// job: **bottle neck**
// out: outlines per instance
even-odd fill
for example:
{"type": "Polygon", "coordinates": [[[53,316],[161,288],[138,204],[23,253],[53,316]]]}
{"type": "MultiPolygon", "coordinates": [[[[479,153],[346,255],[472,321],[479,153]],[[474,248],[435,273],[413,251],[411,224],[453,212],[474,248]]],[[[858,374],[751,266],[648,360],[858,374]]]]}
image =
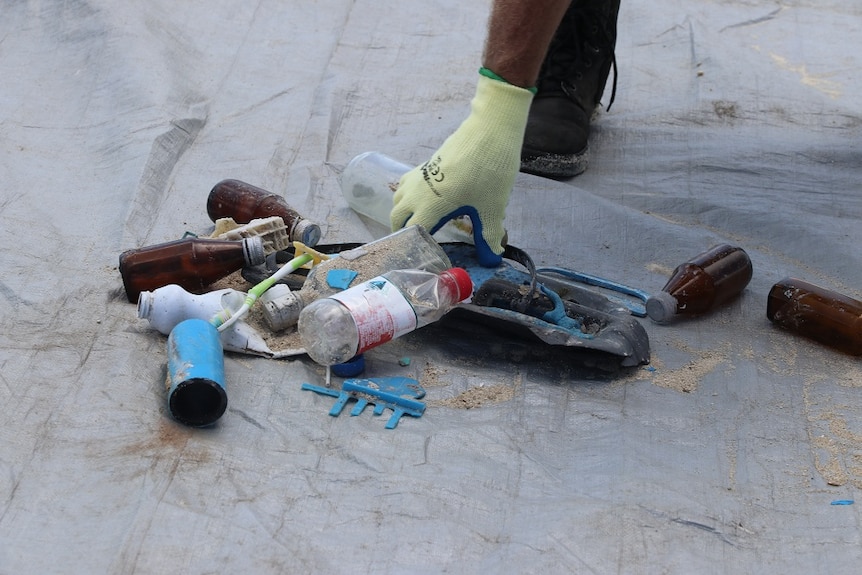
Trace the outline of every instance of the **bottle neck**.
{"type": "Polygon", "coordinates": [[[137,317],[140,319],[150,319],[154,297],[153,293],[149,291],[142,291],[139,295],[137,305],[137,317]]]}
{"type": "Polygon", "coordinates": [[[247,266],[256,266],[265,263],[265,255],[263,241],[262,237],[258,236],[254,236],[242,240],[244,258],[247,266]]]}

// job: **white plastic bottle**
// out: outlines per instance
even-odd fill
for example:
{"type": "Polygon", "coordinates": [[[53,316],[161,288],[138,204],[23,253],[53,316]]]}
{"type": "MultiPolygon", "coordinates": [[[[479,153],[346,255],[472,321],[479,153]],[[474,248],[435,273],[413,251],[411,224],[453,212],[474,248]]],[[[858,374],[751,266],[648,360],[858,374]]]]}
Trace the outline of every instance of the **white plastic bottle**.
{"type": "Polygon", "coordinates": [[[300,338],[307,353],[314,361],[322,365],[331,365],[343,363],[368,350],[438,320],[458,303],[470,297],[472,293],[472,282],[466,271],[460,268],[451,268],[439,274],[421,270],[397,270],[389,272],[336,294],[312,302],[301,312],[298,326],[300,338]]]}
{"type": "MultiPolygon", "coordinates": [[[[348,205],[356,212],[383,226],[386,230],[390,229],[390,213],[393,207],[393,197],[402,176],[413,168],[379,152],[369,151],[354,157],[344,169],[341,175],[341,188],[348,205]]],[[[447,222],[434,235],[436,240],[442,242],[459,242],[474,243],[472,221],[467,217],[459,217],[447,222]]]]}
{"type": "Polygon", "coordinates": [[[224,310],[238,310],[245,298],[245,294],[234,289],[224,289],[210,292],[200,295],[191,294],[177,284],[170,284],[151,291],[142,291],[139,295],[137,307],[138,318],[147,319],[152,327],[164,335],[169,335],[172,329],[183,320],[190,319],[198,319],[209,321],[217,314],[224,310]]]}

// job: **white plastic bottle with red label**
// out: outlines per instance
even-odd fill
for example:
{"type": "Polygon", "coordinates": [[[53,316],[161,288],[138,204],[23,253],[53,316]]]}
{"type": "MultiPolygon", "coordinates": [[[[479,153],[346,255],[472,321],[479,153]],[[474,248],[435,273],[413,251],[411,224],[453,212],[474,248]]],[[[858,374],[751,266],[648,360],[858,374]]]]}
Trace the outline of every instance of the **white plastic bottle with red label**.
{"type": "Polygon", "coordinates": [[[460,302],[469,298],[472,293],[472,282],[466,271],[460,268],[451,268],[439,274],[420,270],[397,270],[389,272],[326,298],[318,299],[303,309],[299,318],[298,329],[303,346],[310,357],[320,365],[332,365],[346,362],[361,353],[438,320],[460,302]]]}

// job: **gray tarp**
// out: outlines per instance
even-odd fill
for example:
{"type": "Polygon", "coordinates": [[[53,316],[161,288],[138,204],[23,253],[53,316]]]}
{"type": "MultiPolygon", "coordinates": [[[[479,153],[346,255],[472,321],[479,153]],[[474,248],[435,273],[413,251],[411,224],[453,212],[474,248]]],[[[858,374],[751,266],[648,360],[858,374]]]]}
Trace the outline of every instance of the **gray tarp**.
{"type": "Polygon", "coordinates": [[[308,361],[226,356],[230,409],[214,428],[199,431],[174,423],[165,406],[165,339],[138,319],[123,294],[116,264],[120,251],[210,229],[204,202],[213,183],[232,176],[277,192],[324,229],[324,241],[367,241],[372,233],[341,199],[337,173],[353,155],[374,148],[412,163],[423,161],[466,115],[480,59],[489,1],[135,2],[0,2],[0,213],[2,217],[0,375],[0,573],[504,573],[744,573],[849,573],[862,561],[859,506],[829,505],[836,500],[857,500],[862,484],[861,361],[777,330],[765,318],[766,293],[774,282],[789,274],[862,297],[862,154],[861,9],[857,0],[624,0],[620,16],[619,89],[612,110],[598,117],[589,172],[567,183],[520,175],[505,223],[512,243],[529,251],[540,264],[565,266],[657,291],[675,265],[721,241],[743,246],[752,257],[756,275],[742,298],[710,316],[664,328],[643,320],[652,344],[652,368],[592,379],[564,366],[454,355],[443,341],[420,332],[369,354],[369,374],[413,375],[427,387],[428,411],[388,431],[369,411],[358,417],[326,415],[333,399],[300,390],[301,382],[322,383],[323,370],[308,361]],[[474,409],[447,408],[445,400],[483,387],[498,393],[474,409]],[[409,369],[395,362],[404,353],[413,357],[409,369]]]}

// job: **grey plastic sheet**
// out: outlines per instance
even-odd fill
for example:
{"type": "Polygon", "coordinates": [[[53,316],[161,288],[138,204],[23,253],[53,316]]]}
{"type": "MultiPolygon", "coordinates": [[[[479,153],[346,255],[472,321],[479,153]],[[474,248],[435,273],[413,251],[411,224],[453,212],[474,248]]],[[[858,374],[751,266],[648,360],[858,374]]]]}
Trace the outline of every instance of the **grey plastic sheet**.
{"type": "Polygon", "coordinates": [[[368,354],[368,375],[408,375],[427,387],[427,411],[386,431],[384,417],[327,415],[333,399],[300,390],[302,382],[322,383],[323,371],[306,359],[276,360],[227,354],[228,412],[212,429],[188,429],[170,419],[165,399],[165,338],[137,319],[122,290],[116,262],[120,251],[208,230],[205,199],[213,183],[231,176],[283,194],[295,208],[324,227],[324,242],[367,241],[374,236],[341,199],[337,175],[352,156],[374,148],[408,162],[422,162],[466,115],[480,59],[489,2],[330,0],[307,2],[0,2],[0,234],[0,404],[0,573],[741,573],[849,573],[862,558],[858,501],[862,480],[862,372],[859,361],[773,328],[765,317],[766,294],[773,283],[790,274],[862,298],[862,132],[861,9],[855,0],[635,0],[622,3],[617,54],[619,88],[613,107],[597,116],[590,170],[569,182],[519,176],[505,223],[512,243],[530,252],[538,264],[565,266],[649,290],[660,289],[673,266],[719,242],[742,245],[753,259],[755,275],[744,295],[713,315],[665,327],[643,321],[651,341],[652,365],[599,376],[564,363],[536,363],[503,353],[470,354],[438,330],[419,332],[368,354]]]}

